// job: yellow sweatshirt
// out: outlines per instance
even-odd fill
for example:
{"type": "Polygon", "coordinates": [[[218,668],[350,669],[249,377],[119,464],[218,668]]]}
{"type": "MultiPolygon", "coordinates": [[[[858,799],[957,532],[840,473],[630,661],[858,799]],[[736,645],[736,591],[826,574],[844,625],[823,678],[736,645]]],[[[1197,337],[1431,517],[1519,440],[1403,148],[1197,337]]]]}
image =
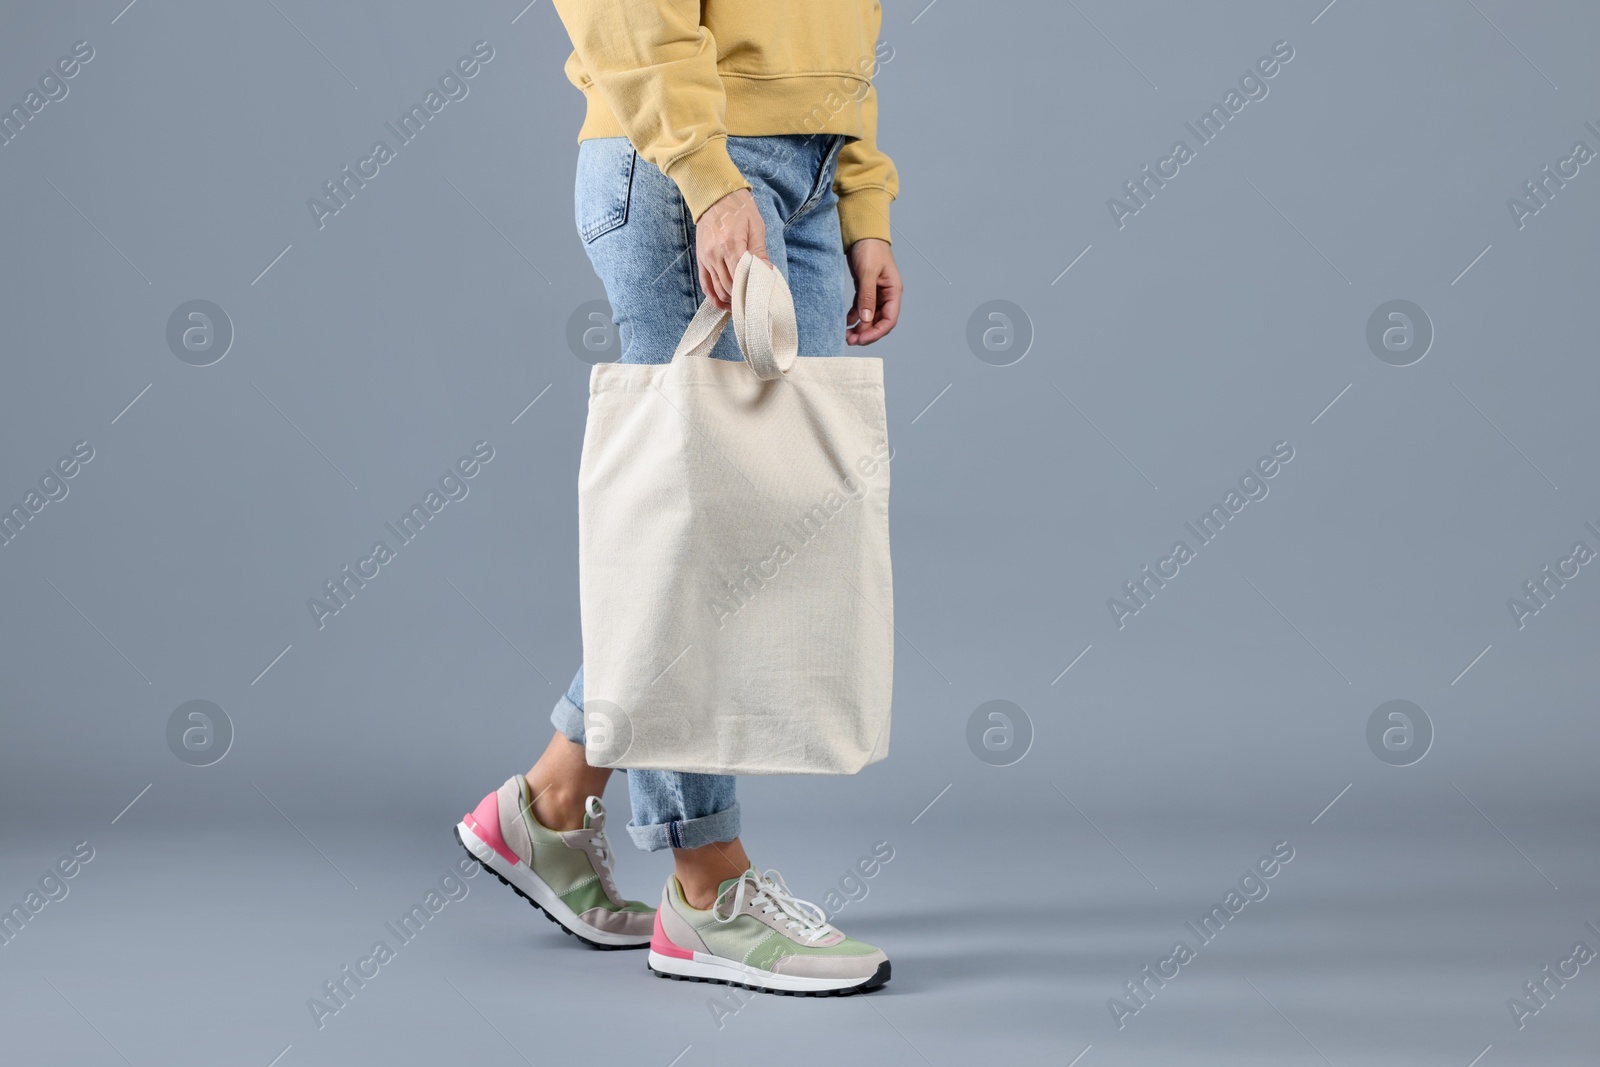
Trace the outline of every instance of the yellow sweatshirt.
{"type": "Polygon", "coordinates": [[[890,240],[889,205],[898,193],[898,176],[892,161],[876,147],[877,97],[871,82],[882,9],[876,0],[553,0],[575,48],[564,71],[585,96],[588,110],[577,140],[621,135],[678,185],[695,219],[726,193],[750,186],[727,153],[727,135],[841,134],[854,138],[840,150],[835,182],[844,247],[867,236],[890,240]]]}

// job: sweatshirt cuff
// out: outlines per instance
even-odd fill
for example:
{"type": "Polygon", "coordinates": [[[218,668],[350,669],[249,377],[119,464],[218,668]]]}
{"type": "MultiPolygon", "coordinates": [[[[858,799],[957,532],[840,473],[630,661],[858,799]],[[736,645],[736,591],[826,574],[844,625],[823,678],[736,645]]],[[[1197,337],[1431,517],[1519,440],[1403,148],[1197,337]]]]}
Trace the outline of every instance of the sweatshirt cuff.
{"type": "Polygon", "coordinates": [[[865,187],[847,192],[839,197],[837,208],[840,223],[843,246],[847,249],[856,241],[865,238],[877,238],[892,243],[889,220],[890,204],[894,198],[886,189],[878,187],[865,187]]]}
{"type": "Polygon", "coordinates": [[[678,185],[696,223],[709,207],[728,194],[737,190],[752,188],[729,156],[725,135],[719,135],[710,139],[699,148],[673,160],[663,172],[678,185]]]}

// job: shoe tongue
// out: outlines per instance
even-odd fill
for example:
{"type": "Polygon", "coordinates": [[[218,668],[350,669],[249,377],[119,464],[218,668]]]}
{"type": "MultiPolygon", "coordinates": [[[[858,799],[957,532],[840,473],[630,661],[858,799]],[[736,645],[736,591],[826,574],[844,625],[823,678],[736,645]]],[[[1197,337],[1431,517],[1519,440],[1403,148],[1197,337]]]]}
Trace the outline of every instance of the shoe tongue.
{"type": "Polygon", "coordinates": [[[742,880],[750,882],[750,887],[746,892],[746,900],[755,893],[761,891],[761,880],[754,870],[748,870],[737,876],[726,879],[719,884],[718,891],[719,898],[724,892],[731,894],[735,891],[729,887],[734,887],[742,880]]]}

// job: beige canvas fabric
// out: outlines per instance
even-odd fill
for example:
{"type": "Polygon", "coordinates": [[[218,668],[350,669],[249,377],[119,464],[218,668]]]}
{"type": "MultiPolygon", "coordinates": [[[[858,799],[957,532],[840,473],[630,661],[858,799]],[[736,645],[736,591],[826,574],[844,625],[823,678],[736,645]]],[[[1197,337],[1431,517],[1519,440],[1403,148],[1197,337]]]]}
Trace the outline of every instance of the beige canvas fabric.
{"type": "Polygon", "coordinates": [[[580,576],[588,762],[595,765],[731,774],[854,773],[887,755],[892,680],[893,612],[888,521],[889,458],[881,360],[867,357],[797,358],[793,298],[778,271],[747,253],[736,271],[731,316],[746,363],[708,357],[729,316],[707,301],[693,319],[671,364],[600,364],[594,367],[580,473],[580,576]]]}

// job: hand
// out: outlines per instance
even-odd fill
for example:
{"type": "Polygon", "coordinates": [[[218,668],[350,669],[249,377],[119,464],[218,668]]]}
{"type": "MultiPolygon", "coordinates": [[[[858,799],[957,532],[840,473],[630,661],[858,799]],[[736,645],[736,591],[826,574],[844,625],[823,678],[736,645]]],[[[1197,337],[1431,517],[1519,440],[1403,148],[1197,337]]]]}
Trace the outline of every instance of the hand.
{"type": "Polygon", "coordinates": [[[701,288],[721,310],[730,310],[734,270],[746,250],[770,265],[766,247],[765,224],[750,190],[741,189],[725,195],[704,212],[696,224],[696,254],[701,288]]]}
{"type": "Polygon", "coordinates": [[[875,238],[861,238],[850,246],[847,256],[856,287],[856,298],[853,306],[847,314],[847,345],[864,345],[873,343],[890,332],[897,324],[903,287],[889,242],[875,238]]]}

